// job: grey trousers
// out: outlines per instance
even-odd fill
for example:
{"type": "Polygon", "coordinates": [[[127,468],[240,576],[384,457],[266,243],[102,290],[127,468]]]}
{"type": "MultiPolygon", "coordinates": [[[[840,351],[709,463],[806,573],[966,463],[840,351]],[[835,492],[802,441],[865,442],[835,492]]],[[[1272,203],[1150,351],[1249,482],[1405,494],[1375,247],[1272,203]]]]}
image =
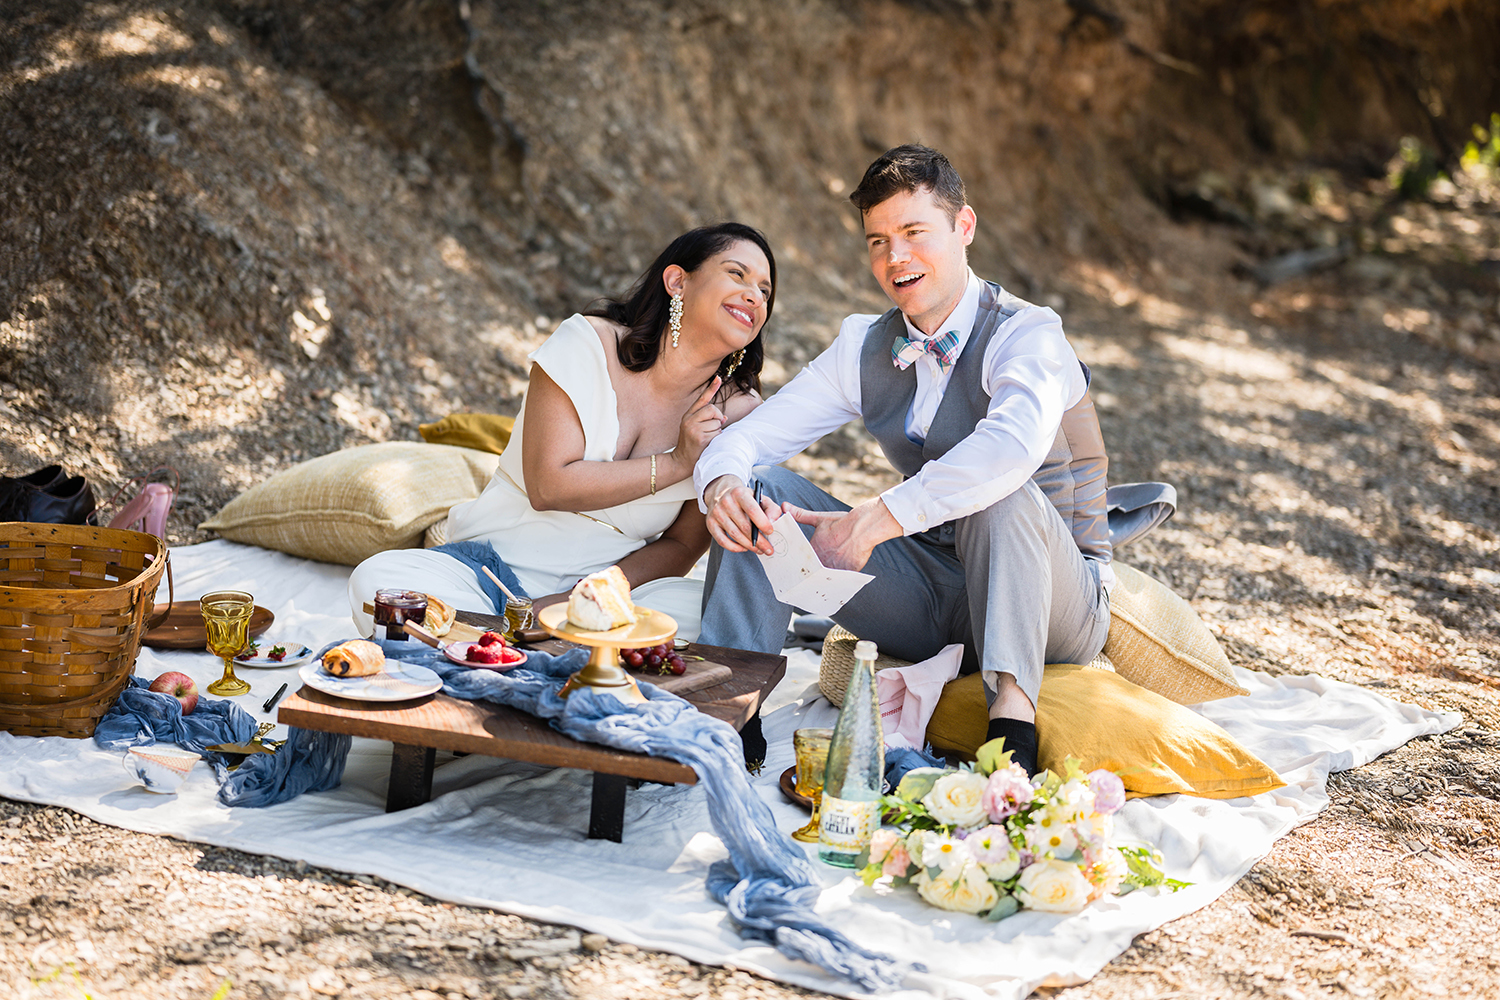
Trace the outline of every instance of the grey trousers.
{"type": "MultiPolygon", "coordinates": [[[[953,642],[964,645],[963,673],[983,670],[986,688],[993,697],[1000,673],[1010,673],[1035,705],[1045,663],[1089,663],[1103,647],[1109,624],[1108,598],[1100,584],[1098,565],[1081,554],[1061,517],[1033,482],[1028,483],[992,506],[927,533],[892,539],[876,547],[864,571],[875,576],[832,619],[860,638],[873,640],[883,652],[910,661],[924,660],[953,642]]],[[[779,651],[794,609],[777,599],[755,553],[728,553],[715,543],[710,552],[700,642],[763,652],[779,651]]],[[[768,498],[818,512],[850,508],[796,474],[779,467],[759,467],[754,471],[768,498]]]]}

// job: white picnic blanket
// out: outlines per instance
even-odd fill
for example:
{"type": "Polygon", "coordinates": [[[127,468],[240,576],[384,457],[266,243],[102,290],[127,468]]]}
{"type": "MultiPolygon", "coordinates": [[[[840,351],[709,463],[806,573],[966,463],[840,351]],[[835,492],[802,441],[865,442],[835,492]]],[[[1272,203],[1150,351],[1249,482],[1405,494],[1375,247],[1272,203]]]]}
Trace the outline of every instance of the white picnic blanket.
{"type": "MultiPolygon", "coordinates": [[[[110,825],[287,858],[345,872],[376,875],[439,898],[565,924],[702,962],[730,966],[832,994],[858,996],[848,983],[741,938],[703,888],[706,867],[724,854],[706,816],[701,788],[647,785],[628,793],[624,843],[586,840],[591,784],[589,774],[474,756],[439,759],[432,802],[396,814],[383,812],[390,745],[356,739],[341,788],[264,809],[231,809],[218,804],[212,771],[200,764],[175,796],[149,793],[121,767],[121,754],[101,750],[91,741],[0,735],[0,795],[16,800],[62,805],[110,825]]],[[[1358,766],[1417,736],[1445,732],[1459,723],[1457,714],[1432,712],[1319,676],[1274,677],[1242,670],[1236,673],[1251,695],[1200,706],[1203,714],[1222,725],[1285,777],[1288,787],[1252,798],[1218,801],[1175,796],[1130,801],[1118,816],[1120,834],[1160,845],[1169,875],[1196,883],[1175,895],[1138,893],[1098,903],[1073,917],[1025,912],[997,923],[929,908],[912,891],[865,888],[851,872],[829,867],[818,911],[859,943],[926,964],[930,972],[912,979],[904,997],[1020,998],[1039,986],[1084,982],[1129,945],[1133,937],[1206,905],[1224,892],[1283,835],[1325,808],[1327,774],[1358,766]]],[[[179,599],[227,586],[247,590],[277,617],[264,639],[319,645],[350,635],[345,568],[218,540],[172,551],[179,599]]],[[[790,733],[803,725],[831,725],[837,712],[816,693],[817,656],[794,650],[786,676],[765,709],[769,757],[755,788],[789,832],[807,817],[780,796],[776,779],[793,761],[790,733]]],[[[220,673],[219,661],[205,653],[143,650],[135,670],[143,678],[179,669],[205,684],[220,673]]],[[[241,670],[254,689],[237,701],[253,715],[284,680],[297,687],[295,668],[241,670]]]]}

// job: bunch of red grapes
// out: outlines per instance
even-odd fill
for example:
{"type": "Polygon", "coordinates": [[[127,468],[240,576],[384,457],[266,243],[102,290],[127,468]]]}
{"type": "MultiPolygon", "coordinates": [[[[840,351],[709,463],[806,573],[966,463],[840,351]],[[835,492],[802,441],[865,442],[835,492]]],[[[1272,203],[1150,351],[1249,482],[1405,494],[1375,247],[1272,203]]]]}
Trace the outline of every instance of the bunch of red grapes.
{"type": "Polygon", "coordinates": [[[687,669],[683,658],[675,650],[671,642],[650,647],[621,650],[621,661],[628,667],[640,669],[655,669],[661,674],[683,675],[687,669]]]}

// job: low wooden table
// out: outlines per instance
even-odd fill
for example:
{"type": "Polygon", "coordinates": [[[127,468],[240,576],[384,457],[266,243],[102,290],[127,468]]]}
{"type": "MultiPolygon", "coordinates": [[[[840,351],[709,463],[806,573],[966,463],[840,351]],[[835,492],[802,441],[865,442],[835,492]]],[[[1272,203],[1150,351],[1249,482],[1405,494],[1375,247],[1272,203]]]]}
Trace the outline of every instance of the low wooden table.
{"type": "MultiPolygon", "coordinates": [[[[578,741],[553,730],[544,720],[505,706],[456,699],[440,693],[405,702],[377,703],[339,699],[305,686],[279,704],[277,721],[305,729],[389,740],[394,746],[386,808],[389,813],[429,801],[437,749],[592,771],[594,776],[588,837],[622,841],[625,795],[630,779],[683,784],[697,783],[693,769],[674,761],[578,741]]],[[[730,667],[734,674],[728,682],[683,696],[702,711],[740,729],[757,716],[762,700],[785,675],[786,657],[694,644],[686,652],[730,667]]],[[[458,620],[483,628],[504,627],[503,618],[459,611],[458,620]]],[[[570,644],[552,640],[530,646],[550,652],[563,652],[570,644]]]]}

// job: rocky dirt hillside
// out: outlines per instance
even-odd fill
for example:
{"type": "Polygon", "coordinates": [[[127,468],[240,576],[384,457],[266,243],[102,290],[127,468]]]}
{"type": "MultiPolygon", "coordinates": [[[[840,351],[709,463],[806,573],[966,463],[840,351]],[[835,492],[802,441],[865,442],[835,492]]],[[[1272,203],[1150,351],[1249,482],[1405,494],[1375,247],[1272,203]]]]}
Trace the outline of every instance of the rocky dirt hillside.
{"type": "MultiPolygon", "coordinates": [[[[870,157],[913,138],[944,147],[965,175],[981,222],[975,268],[1060,311],[1094,382],[1116,480],[1168,479],[1180,488],[1181,514],[1121,557],[1169,581],[1208,619],[1236,663],[1275,673],[1315,671],[1465,714],[1463,726],[1334,779],[1332,810],[1286,839],[1223,900],[1150,935],[1070,997],[1487,995],[1500,962],[1500,707],[1500,191],[1483,157],[1464,163],[1464,146],[1500,107],[1500,8],[1483,0],[1317,0],[1293,6],[1262,0],[910,0],[402,2],[0,0],[0,471],[13,475],[55,460],[89,476],[100,494],[163,461],[185,474],[174,538],[201,540],[195,525],[240,490],[295,461],[363,441],[416,438],[416,424],[459,410],[513,412],[525,385],[525,357],[560,317],[625,284],[667,238],[689,225],[734,216],[766,230],[784,267],[766,377],[774,389],[829,340],[842,313],[879,306],[845,197],[870,157]]],[[[0,802],[0,976],[14,996],[209,997],[228,978],[235,997],[782,996],[799,991],[330,873],[108,829],[62,811],[0,802]],[[565,942],[525,958],[539,937],[565,942]]],[[[852,500],[891,481],[869,440],[846,430],[793,461],[852,500]]]]}

